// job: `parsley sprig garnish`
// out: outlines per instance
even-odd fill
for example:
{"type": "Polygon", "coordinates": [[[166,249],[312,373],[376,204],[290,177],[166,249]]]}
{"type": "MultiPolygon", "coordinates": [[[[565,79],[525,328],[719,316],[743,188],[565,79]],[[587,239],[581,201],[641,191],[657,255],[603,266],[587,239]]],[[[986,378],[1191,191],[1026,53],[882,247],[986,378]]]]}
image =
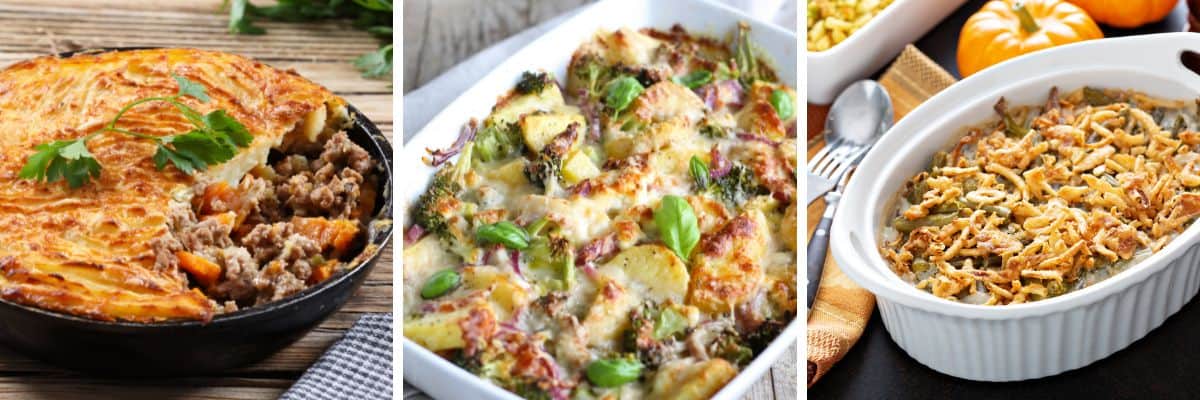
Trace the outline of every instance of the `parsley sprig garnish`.
{"type": "Polygon", "coordinates": [[[367,78],[390,78],[393,65],[392,27],[393,13],[393,0],[277,0],[274,5],[254,5],[248,0],[224,0],[221,7],[229,12],[228,31],[233,34],[256,35],[266,34],[266,30],[254,24],[255,18],[261,17],[277,21],[296,22],[321,20],[335,18],[350,19],[354,27],[365,30],[380,40],[380,47],[376,50],[362,55],[354,60],[354,65],[367,78]]]}
{"type": "Polygon", "coordinates": [[[183,77],[172,75],[179,86],[178,92],[171,96],[149,97],[138,99],[124,106],[106,126],[85,136],[70,140],[60,140],[35,146],[36,152],[28,158],[18,177],[51,183],[65,179],[70,188],[77,188],[100,176],[102,167],[87,147],[88,141],[102,134],[117,133],[153,141],[158,145],[152,159],[157,169],[163,170],[169,162],[182,172],[189,175],[232,159],[239,149],[247,147],[253,139],[246,127],[221,109],[202,114],[180,101],[185,95],[203,103],[211,101],[204,86],[183,77]],[[154,136],[116,127],[117,123],[123,115],[135,107],[149,102],[165,102],[175,107],[195,128],[185,133],[165,136],[154,136]]]}

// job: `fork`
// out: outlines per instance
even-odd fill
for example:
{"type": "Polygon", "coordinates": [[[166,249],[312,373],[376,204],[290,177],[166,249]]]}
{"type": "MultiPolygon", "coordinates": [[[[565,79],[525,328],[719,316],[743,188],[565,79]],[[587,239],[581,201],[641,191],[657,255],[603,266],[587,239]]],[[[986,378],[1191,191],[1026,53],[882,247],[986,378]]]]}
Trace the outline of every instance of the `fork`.
{"type": "Polygon", "coordinates": [[[820,150],[807,164],[811,192],[813,179],[823,180],[826,188],[836,185],[834,189],[825,194],[826,208],[807,248],[807,306],[810,312],[817,293],[829,242],[828,234],[836,207],[850,175],[849,173],[869,148],[870,144],[857,144],[842,140],[835,140],[820,150]]]}

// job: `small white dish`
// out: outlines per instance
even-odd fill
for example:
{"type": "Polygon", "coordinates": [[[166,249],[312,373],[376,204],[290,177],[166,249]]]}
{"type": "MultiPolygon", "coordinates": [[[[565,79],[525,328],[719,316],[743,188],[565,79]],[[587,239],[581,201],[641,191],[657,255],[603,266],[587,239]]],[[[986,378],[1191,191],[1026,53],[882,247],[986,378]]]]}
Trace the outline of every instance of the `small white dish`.
{"type": "Polygon", "coordinates": [[[906,45],[915,41],[964,3],[966,0],[896,0],[863,26],[840,43],[825,51],[806,53],[807,65],[807,102],[815,104],[830,104],[839,92],[852,82],[869,77],[898,55],[906,45]]]}

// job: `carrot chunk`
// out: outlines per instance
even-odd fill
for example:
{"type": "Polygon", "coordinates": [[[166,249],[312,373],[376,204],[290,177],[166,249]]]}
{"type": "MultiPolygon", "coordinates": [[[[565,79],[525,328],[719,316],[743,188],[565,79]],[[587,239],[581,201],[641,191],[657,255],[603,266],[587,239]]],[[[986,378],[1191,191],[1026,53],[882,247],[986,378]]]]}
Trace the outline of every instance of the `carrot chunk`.
{"type": "Polygon", "coordinates": [[[216,283],[221,273],[221,267],[215,263],[206,259],[203,257],[190,252],[181,250],[174,253],[179,260],[179,266],[195,278],[194,279],[205,286],[210,286],[216,283]]]}
{"type": "Polygon", "coordinates": [[[324,251],[332,249],[335,257],[348,250],[358,232],[357,222],[343,219],[332,220],[324,218],[312,218],[296,217],[291,221],[298,233],[318,243],[324,251]]]}

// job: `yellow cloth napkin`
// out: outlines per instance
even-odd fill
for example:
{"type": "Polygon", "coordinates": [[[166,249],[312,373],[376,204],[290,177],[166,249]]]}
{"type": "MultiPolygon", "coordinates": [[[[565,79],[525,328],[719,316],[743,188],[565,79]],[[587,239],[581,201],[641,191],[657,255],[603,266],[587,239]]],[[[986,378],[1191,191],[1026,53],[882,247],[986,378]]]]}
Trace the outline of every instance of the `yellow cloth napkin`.
{"type": "MultiPolygon", "coordinates": [[[[819,290],[807,323],[807,386],[811,386],[848,352],[861,336],[875,306],[874,295],[857,285],[840,271],[830,255],[826,260],[819,290]]],[[[913,46],[908,45],[879,80],[888,92],[893,104],[895,120],[901,118],[922,102],[956,81],[952,76],[913,46]]],[[[807,217],[809,239],[826,206],[822,198],[808,206],[807,217]]],[[[818,134],[808,145],[808,157],[812,157],[824,144],[818,134]]]]}

